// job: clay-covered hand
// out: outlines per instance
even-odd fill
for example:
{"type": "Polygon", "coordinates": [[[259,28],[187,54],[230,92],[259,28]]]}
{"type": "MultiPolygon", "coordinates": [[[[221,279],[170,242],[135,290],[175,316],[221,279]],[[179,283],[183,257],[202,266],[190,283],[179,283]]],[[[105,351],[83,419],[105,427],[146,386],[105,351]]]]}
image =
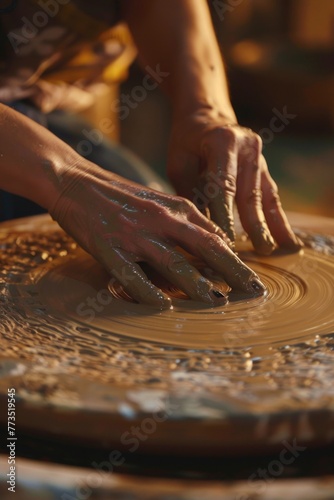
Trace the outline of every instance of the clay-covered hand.
{"type": "Polygon", "coordinates": [[[180,197],[161,193],[128,181],[86,162],[84,168],[77,166],[67,170],[62,175],[59,182],[60,195],[49,211],[53,217],[82,247],[99,261],[123,286],[126,291],[136,300],[141,303],[151,304],[161,308],[171,307],[171,299],[149,281],[138,262],[147,262],[172,283],[184,291],[190,298],[213,305],[226,303],[226,298],[211,282],[192,266],[178,247],[203,260],[213,270],[223,276],[230,286],[250,293],[262,293],[264,289],[256,274],[242,262],[230,249],[224,232],[214,223],[201,214],[191,202],[180,197]]]}
{"type": "Polygon", "coordinates": [[[249,129],[244,128],[235,123],[231,123],[219,114],[209,109],[203,109],[176,122],[173,128],[170,146],[168,166],[168,174],[178,193],[192,201],[199,209],[224,230],[231,240],[234,241],[234,231],[233,208],[236,203],[242,225],[252,241],[256,251],[261,254],[268,255],[278,246],[293,250],[299,250],[302,244],[294,234],[282,209],[276,185],[269,173],[265,159],[262,154],[262,142],[260,137],[249,129]]]}

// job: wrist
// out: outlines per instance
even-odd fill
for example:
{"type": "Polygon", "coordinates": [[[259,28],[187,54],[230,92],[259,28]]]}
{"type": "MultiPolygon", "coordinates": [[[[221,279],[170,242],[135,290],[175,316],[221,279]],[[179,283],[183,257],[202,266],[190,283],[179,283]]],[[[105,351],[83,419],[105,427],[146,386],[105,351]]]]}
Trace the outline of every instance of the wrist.
{"type": "Polygon", "coordinates": [[[21,114],[4,105],[0,105],[0,126],[2,139],[0,161],[0,187],[9,192],[27,198],[48,210],[62,190],[61,182],[62,176],[67,169],[79,161],[79,155],[71,148],[53,135],[48,130],[21,114]]]}
{"type": "Polygon", "coordinates": [[[54,206],[58,199],[66,189],[66,187],[73,177],[76,176],[76,172],[80,172],[80,163],[83,159],[67,145],[61,143],[61,149],[56,149],[38,158],[37,174],[33,180],[35,193],[33,201],[39,204],[49,211],[54,206]]]}
{"type": "Polygon", "coordinates": [[[188,109],[187,112],[184,110],[173,115],[173,122],[172,127],[174,132],[182,134],[184,127],[192,123],[200,123],[203,125],[208,125],[212,123],[220,124],[222,127],[226,126],[226,127],[238,125],[238,120],[232,108],[223,109],[215,107],[207,103],[201,102],[203,103],[197,103],[197,105],[188,109]]]}
{"type": "Polygon", "coordinates": [[[198,92],[193,91],[187,95],[179,91],[179,95],[174,97],[172,102],[173,118],[174,121],[181,121],[190,116],[209,115],[217,119],[226,121],[227,124],[236,124],[238,123],[236,115],[228,96],[211,94],[202,91],[198,92]]]}

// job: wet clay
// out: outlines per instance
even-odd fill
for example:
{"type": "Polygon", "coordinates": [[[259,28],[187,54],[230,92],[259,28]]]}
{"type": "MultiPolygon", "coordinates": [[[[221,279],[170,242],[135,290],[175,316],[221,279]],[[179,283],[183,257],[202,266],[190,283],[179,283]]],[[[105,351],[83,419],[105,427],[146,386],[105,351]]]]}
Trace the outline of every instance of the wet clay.
{"type": "MultiPolygon", "coordinates": [[[[326,256],[306,250],[296,255],[279,255],[268,258],[259,258],[248,252],[241,252],[240,256],[261,278],[268,290],[267,295],[255,297],[236,291],[229,291],[229,304],[213,308],[187,298],[185,294],[146,266],[147,276],[160,288],[172,298],[173,310],[160,311],[155,308],[135,303],[119,284],[91,257],[77,248],[74,259],[70,256],[34,279],[35,289],[42,298],[49,312],[60,314],[70,320],[91,327],[96,331],[105,331],[127,337],[191,349],[201,348],[218,349],[255,346],[282,345],[292,341],[304,340],[311,334],[320,335],[334,331],[333,299],[332,292],[334,285],[334,261],[326,256]]],[[[229,288],[208,269],[202,269],[226,293],[229,288]]],[[[197,263],[199,270],[205,265],[197,263]]]]}
{"type": "MultiPolygon", "coordinates": [[[[256,257],[245,238],[238,241],[240,256],[260,277],[269,291],[265,296],[255,297],[235,292],[228,293],[230,301],[226,306],[210,307],[187,299],[183,293],[150,269],[145,269],[153,281],[172,297],[173,309],[162,311],[135,303],[106,271],[59,229],[42,218],[44,228],[32,219],[30,223],[9,224],[0,231],[1,259],[1,334],[0,393],[14,384],[20,397],[27,402],[55,405],[80,410],[80,421],[85,422],[82,414],[103,411],[110,416],[128,418],[149,414],[166,400],[175,402],[166,425],[174,426],[176,421],[192,419],[197,446],[216,446],[241,440],[244,447],[262,439],[273,444],[289,436],[298,436],[303,440],[316,441],[321,436],[328,441],[334,439],[334,317],[333,310],[334,262],[330,236],[324,237],[307,233],[307,248],[298,254],[277,253],[271,257],[256,257]],[[203,420],[211,425],[221,425],[220,435],[205,433],[205,444],[198,436],[194,422],[203,420]],[[234,428],[233,435],[226,418],[234,428]]],[[[168,440],[157,431],[149,442],[168,447],[168,440]]],[[[198,261],[193,261],[202,273],[210,275],[210,270],[198,261]]],[[[59,432],[66,433],[70,427],[64,422],[59,432]]],[[[45,414],[39,424],[48,429],[45,414]]],[[[119,436],[118,426],[107,431],[119,436]]],[[[227,286],[219,280],[220,289],[227,291],[227,286]]],[[[78,425],[71,428],[71,432],[81,432],[78,425]]],[[[210,280],[218,279],[211,273],[210,280]]]]}

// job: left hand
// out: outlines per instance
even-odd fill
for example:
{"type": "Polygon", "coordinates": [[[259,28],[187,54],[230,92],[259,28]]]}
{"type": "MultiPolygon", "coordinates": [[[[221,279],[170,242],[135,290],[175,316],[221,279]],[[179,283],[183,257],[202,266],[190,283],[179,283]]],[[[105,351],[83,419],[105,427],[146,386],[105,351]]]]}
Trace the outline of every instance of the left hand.
{"type": "Polygon", "coordinates": [[[211,109],[204,108],[174,123],[170,144],[168,164],[168,174],[178,193],[192,201],[196,206],[224,230],[232,242],[235,238],[233,214],[233,207],[236,202],[241,222],[258,253],[268,255],[278,246],[297,251],[302,247],[302,243],[294,234],[281,205],[277,187],[269,173],[266,161],[262,154],[262,142],[260,136],[249,129],[240,126],[211,109]]]}

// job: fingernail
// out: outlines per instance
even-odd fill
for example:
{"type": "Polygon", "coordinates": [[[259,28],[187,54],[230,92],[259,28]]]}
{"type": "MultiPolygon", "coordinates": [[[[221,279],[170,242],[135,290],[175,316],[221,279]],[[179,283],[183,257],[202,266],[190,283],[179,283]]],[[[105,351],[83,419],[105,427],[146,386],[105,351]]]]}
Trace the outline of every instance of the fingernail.
{"type": "Polygon", "coordinates": [[[211,293],[215,298],[220,299],[224,299],[225,303],[227,303],[227,298],[222,292],[217,289],[213,289],[212,288],[211,293]]]}
{"type": "Polygon", "coordinates": [[[257,278],[253,279],[252,279],[249,284],[250,286],[250,291],[253,293],[262,294],[266,292],[266,288],[264,284],[257,278]]]}

